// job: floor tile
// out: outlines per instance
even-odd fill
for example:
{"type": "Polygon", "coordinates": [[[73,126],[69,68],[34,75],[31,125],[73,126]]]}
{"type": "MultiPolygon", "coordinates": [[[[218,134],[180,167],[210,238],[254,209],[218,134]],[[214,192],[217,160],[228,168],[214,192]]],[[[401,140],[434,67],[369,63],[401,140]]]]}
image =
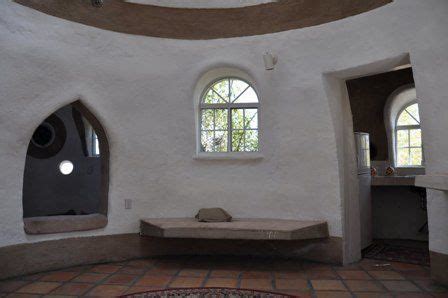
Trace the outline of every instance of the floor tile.
{"type": "Polygon", "coordinates": [[[306,274],[309,279],[337,279],[339,278],[335,272],[331,270],[320,270],[316,271],[312,270],[313,271],[307,271],[306,274]]]}
{"type": "Polygon", "coordinates": [[[17,280],[10,280],[8,281],[4,281],[0,282],[0,292],[4,292],[6,293],[13,292],[31,282],[27,281],[17,280]]]}
{"type": "Polygon", "coordinates": [[[353,293],[355,294],[357,298],[393,298],[393,295],[389,293],[376,293],[358,292],[353,293]]]}
{"type": "Polygon", "coordinates": [[[141,268],[148,268],[153,267],[156,262],[156,260],[152,259],[139,259],[137,260],[132,260],[128,262],[127,262],[126,266],[141,268]]]}
{"type": "Polygon", "coordinates": [[[232,270],[219,269],[215,270],[212,270],[210,276],[210,277],[215,278],[220,277],[233,278],[237,278],[241,273],[241,271],[239,270],[232,270]]]}
{"type": "Polygon", "coordinates": [[[124,294],[128,295],[129,294],[140,293],[144,292],[151,291],[159,289],[160,288],[150,287],[145,287],[133,286],[129,288],[124,294]]]}
{"type": "Polygon", "coordinates": [[[40,277],[40,281],[55,281],[64,282],[69,281],[80,274],[79,272],[64,272],[58,271],[60,272],[52,272],[45,275],[41,278],[40,277]]]}
{"type": "Polygon", "coordinates": [[[149,269],[146,273],[148,275],[161,275],[172,276],[176,274],[180,271],[180,269],[162,268],[151,268],[153,269],[149,269]]]}
{"type": "Polygon", "coordinates": [[[300,272],[284,271],[275,271],[277,272],[273,272],[275,278],[282,279],[306,279],[307,277],[304,271],[300,272]]]}
{"type": "Polygon", "coordinates": [[[424,268],[420,265],[407,263],[395,262],[391,262],[391,265],[393,269],[400,271],[410,271],[421,270],[424,268]]]}
{"type": "Polygon", "coordinates": [[[313,297],[311,292],[310,291],[292,290],[276,290],[273,292],[277,293],[289,295],[293,296],[296,298],[311,298],[313,297]]]}
{"type": "Polygon", "coordinates": [[[374,271],[378,270],[382,271],[391,270],[393,269],[390,262],[385,261],[366,259],[364,259],[359,262],[360,267],[364,269],[365,270],[374,271]]]}
{"type": "Polygon", "coordinates": [[[204,280],[204,278],[190,277],[177,277],[170,283],[169,287],[172,288],[192,288],[201,287],[202,284],[204,280]]]}
{"type": "Polygon", "coordinates": [[[90,272],[99,273],[114,273],[118,271],[118,270],[122,268],[122,266],[110,265],[98,265],[89,270],[90,272]]]}
{"type": "Polygon", "coordinates": [[[141,268],[129,266],[124,266],[118,271],[116,272],[122,274],[126,274],[141,275],[145,273],[148,269],[144,268],[141,268]]]}
{"type": "Polygon", "coordinates": [[[207,269],[182,269],[179,273],[178,275],[181,276],[198,277],[200,277],[205,278],[209,272],[209,270],[207,269]]]}
{"type": "Polygon", "coordinates": [[[448,287],[447,287],[437,284],[431,280],[415,280],[414,282],[419,286],[429,292],[436,292],[443,293],[448,292],[448,287]]]}
{"type": "Polygon", "coordinates": [[[402,280],[406,279],[399,273],[394,271],[368,271],[368,273],[376,279],[381,280],[402,280]]]}
{"type": "Polygon", "coordinates": [[[407,279],[416,280],[431,279],[431,276],[429,271],[423,270],[417,270],[415,271],[402,271],[401,274],[407,279]]]}
{"type": "Polygon", "coordinates": [[[319,298],[350,298],[353,296],[348,292],[343,292],[323,291],[317,291],[316,293],[316,297],[319,298]]]}
{"type": "Polygon", "coordinates": [[[347,291],[346,287],[344,285],[341,281],[337,280],[311,280],[311,283],[313,287],[316,291],[347,291]]]}
{"type": "Polygon", "coordinates": [[[92,283],[96,283],[104,279],[109,276],[108,274],[94,273],[84,273],[76,277],[71,281],[74,282],[79,282],[92,283]]]}
{"type": "Polygon", "coordinates": [[[128,288],[127,286],[115,285],[99,285],[95,287],[94,288],[86,294],[89,296],[95,296],[112,297],[122,295],[128,288]]]}
{"type": "Polygon", "coordinates": [[[36,298],[40,297],[40,295],[34,294],[15,293],[11,293],[6,296],[8,298],[36,298]]]}
{"type": "Polygon", "coordinates": [[[308,282],[306,279],[276,279],[275,281],[275,285],[276,289],[287,290],[305,290],[309,289],[308,282]]]}
{"type": "Polygon", "coordinates": [[[434,296],[430,294],[426,293],[401,293],[403,294],[398,294],[394,297],[399,298],[433,298],[434,296]]]}
{"type": "Polygon", "coordinates": [[[233,278],[209,278],[206,283],[205,286],[206,287],[218,287],[233,288],[237,287],[238,281],[237,279],[233,278]]]}
{"type": "Polygon", "coordinates": [[[255,271],[246,271],[242,272],[242,278],[252,279],[253,278],[263,278],[268,279],[272,277],[271,272],[267,271],[257,271],[253,270],[255,271]]]}
{"type": "Polygon", "coordinates": [[[342,279],[359,280],[368,280],[373,279],[364,271],[359,271],[361,270],[354,271],[344,270],[342,271],[337,271],[337,273],[342,279]]]}
{"type": "Polygon", "coordinates": [[[16,291],[19,293],[42,294],[47,294],[58,287],[62,284],[58,282],[33,282],[33,283],[26,285],[16,291]]]}
{"type": "Polygon", "coordinates": [[[104,281],[103,284],[114,284],[125,285],[129,285],[133,282],[139,277],[135,275],[123,274],[114,274],[104,281]]]}
{"type": "Polygon", "coordinates": [[[271,279],[267,279],[257,278],[255,279],[242,279],[241,282],[240,287],[245,289],[249,289],[268,290],[272,290],[272,281],[271,279]]]}
{"type": "Polygon", "coordinates": [[[376,281],[362,280],[345,280],[345,283],[351,291],[358,292],[384,292],[384,288],[376,281]]]}
{"type": "Polygon", "coordinates": [[[171,280],[171,277],[169,276],[146,275],[142,277],[133,285],[137,286],[141,286],[158,287],[162,288],[166,287],[171,280]]]}
{"type": "Polygon", "coordinates": [[[420,292],[419,288],[412,283],[408,281],[381,281],[381,282],[389,291],[394,292],[420,292]]]}
{"type": "Polygon", "coordinates": [[[92,288],[94,286],[93,284],[73,283],[67,283],[56,289],[51,292],[51,295],[72,295],[77,296],[82,295],[92,288]]]}

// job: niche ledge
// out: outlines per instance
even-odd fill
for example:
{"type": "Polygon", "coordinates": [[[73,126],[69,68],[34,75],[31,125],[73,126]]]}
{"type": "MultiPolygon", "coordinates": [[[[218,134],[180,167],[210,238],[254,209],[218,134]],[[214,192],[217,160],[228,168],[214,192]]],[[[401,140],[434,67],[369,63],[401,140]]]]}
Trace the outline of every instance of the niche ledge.
{"type": "Polygon", "coordinates": [[[87,215],[70,215],[52,216],[34,217],[24,218],[24,229],[27,234],[48,234],[91,230],[103,228],[107,225],[108,221],[107,216],[100,214],[91,214],[87,215]]]}
{"type": "Polygon", "coordinates": [[[448,191],[448,175],[443,175],[439,174],[441,175],[422,175],[416,176],[415,185],[416,186],[443,191],[448,191]]]}

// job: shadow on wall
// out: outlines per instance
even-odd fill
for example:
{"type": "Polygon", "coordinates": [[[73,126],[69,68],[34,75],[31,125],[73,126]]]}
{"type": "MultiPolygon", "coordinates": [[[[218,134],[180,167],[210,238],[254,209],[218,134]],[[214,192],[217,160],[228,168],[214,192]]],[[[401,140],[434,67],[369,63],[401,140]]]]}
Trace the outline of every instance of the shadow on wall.
{"type": "Polygon", "coordinates": [[[78,101],[59,109],[43,121],[36,129],[29,143],[25,165],[23,191],[23,218],[68,216],[74,216],[96,214],[107,215],[108,161],[108,146],[104,131],[97,119],[78,101]]]}

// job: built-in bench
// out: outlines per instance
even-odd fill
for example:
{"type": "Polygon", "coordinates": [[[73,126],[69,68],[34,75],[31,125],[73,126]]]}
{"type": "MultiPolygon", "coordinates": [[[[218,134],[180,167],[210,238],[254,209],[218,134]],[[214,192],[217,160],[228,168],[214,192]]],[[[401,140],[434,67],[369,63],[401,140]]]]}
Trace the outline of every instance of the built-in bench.
{"type": "Polygon", "coordinates": [[[141,219],[141,234],[147,236],[169,238],[190,238],[213,239],[275,240],[298,240],[328,238],[329,235],[327,222],[321,221],[307,221],[293,220],[271,219],[235,219],[231,222],[208,223],[204,222],[199,222],[195,219],[191,218],[161,218],[157,219],[141,219]]]}

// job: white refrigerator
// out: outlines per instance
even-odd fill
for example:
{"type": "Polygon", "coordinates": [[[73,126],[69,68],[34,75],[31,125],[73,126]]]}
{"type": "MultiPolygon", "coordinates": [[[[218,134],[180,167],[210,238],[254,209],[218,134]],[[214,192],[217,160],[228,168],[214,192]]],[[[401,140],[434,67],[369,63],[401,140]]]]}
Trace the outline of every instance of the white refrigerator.
{"type": "Polygon", "coordinates": [[[372,242],[372,212],[371,189],[371,171],[369,137],[369,133],[357,132],[356,131],[355,136],[357,151],[357,160],[359,191],[360,224],[361,236],[361,248],[363,249],[369,246],[372,242]]]}

